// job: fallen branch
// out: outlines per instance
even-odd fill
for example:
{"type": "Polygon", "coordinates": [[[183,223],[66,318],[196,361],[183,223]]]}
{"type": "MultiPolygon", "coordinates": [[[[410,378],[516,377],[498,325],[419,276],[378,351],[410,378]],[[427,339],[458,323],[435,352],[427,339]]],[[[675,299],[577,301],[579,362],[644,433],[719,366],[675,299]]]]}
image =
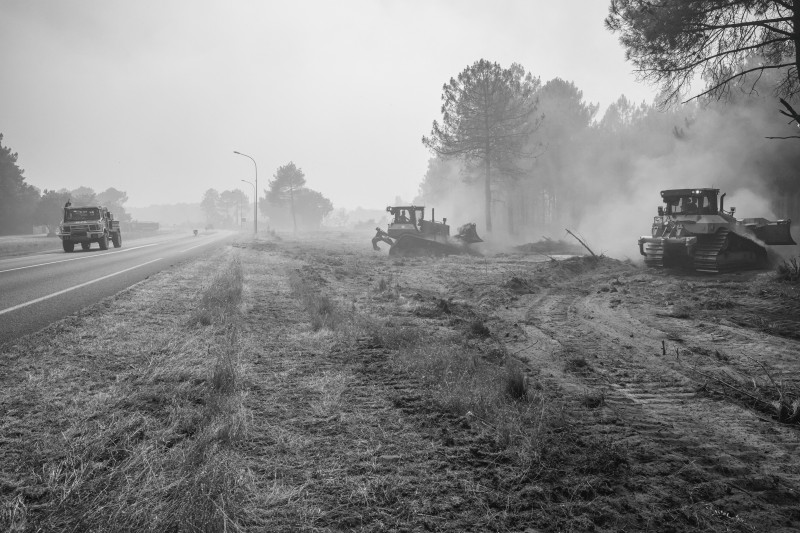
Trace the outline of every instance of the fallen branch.
{"type": "Polygon", "coordinates": [[[587,249],[594,258],[597,258],[596,254],[588,247],[588,245],[579,238],[571,231],[568,229],[566,229],[567,234],[568,233],[572,236],[583,246],[587,249]]]}
{"type": "Polygon", "coordinates": [[[552,262],[558,261],[553,256],[546,254],[542,252],[538,252],[534,251],[533,253],[547,257],[552,262]]]}
{"type": "Polygon", "coordinates": [[[729,388],[734,391],[753,400],[754,401],[768,407],[773,407],[771,403],[764,400],[743,390],[742,389],[732,385],[717,377],[693,368],[690,370],[704,377],[708,380],[715,382],[729,388]]]}

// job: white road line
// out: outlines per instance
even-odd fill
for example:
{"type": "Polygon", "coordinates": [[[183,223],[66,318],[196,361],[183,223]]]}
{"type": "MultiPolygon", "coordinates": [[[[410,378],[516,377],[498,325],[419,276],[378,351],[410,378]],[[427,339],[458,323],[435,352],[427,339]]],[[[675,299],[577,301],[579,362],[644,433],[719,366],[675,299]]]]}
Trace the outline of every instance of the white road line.
{"type": "Polygon", "coordinates": [[[77,285],[27,302],[1,310],[0,311],[0,315],[8,313],[43,301],[89,285],[116,276],[152,263],[160,260],[163,258],[158,258],[132,267],[86,282],[77,285]]]}
{"type": "Polygon", "coordinates": [[[204,242],[206,243],[203,243],[196,245],[184,250],[182,250],[179,252],[177,253],[184,253],[194,249],[198,247],[203,246],[209,244],[209,242],[204,242]]]}
{"type": "Polygon", "coordinates": [[[104,254],[94,255],[88,255],[80,257],[76,257],[43,263],[8,269],[4,270],[0,270],[0,274],[20,270],[44,266],[66,262],[78,260],[103,257],[109,255],[117,254],[154,246],[161,243],[154,243],[125,249],[117,251],[108,252],[104,254]]]}

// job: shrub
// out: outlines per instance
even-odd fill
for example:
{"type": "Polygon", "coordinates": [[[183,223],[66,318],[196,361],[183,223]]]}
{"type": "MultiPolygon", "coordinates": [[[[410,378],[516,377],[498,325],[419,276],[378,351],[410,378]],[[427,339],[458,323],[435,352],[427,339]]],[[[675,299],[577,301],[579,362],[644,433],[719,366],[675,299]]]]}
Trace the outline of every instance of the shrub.
{"type": "Polygon", "coordinates": [[[800,281],[800,257],[796,257],[785,261],[777,266],[778,279],[794,283],[800,281]]]}
{"type": "Polygon", "coordinates": [[[519,365],[514,365],[507,367],[505,385],[505,391],[507,396],[514,401],[523,401],[527,400],[527,380],[519,365]]]}
{"type": "Polygon", "coordinates": [[[470,333],[474,336],[483,338],[490,337],[491,333],[489,329],[481,319],[475,319],[470,323],[469,328],[470,333]]]}

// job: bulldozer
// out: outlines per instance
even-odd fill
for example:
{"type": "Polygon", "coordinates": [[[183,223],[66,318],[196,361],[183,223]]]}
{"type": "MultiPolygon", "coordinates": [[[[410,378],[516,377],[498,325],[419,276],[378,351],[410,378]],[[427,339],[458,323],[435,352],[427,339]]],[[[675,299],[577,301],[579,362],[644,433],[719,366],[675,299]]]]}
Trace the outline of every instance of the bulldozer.
{"type": "Polygon", "coordinates": [[[389,256],[434,256],[467,253],[474,254],[477,253],[468,246],[474,243],[483,242],[477,233],[475,223],[470,223],[462,225],[455,236],[450,237],[450,228],[445,217],[440,223],[435,220],[435,210],[431,209],[431,220],[424,220],[425,206],[390,206],[385,209],[392,216],[386,232],[376,227],[376,234],[372,241],[373,249],[380,250],[378,243],[383,242],[390,246],[389,251],[389,256]]]}
{"type": "Polygon", "coordinates": [[[661,196],[665,206],[658,206],[658,216],[654,217],[650,236],[643,236],[637,241],[646,266],[689,269],[699,272],[716,273],[749,269],[766,268],[768,264],[767,246],[796,244],[790,233],[790,220],[769,221],[763,218],[745,218],[740,220],[734,217],[735,207],[725,212],[724,205],[725,192],[719,197],[720,189],[712,188],[662,190],[661,196]]]}

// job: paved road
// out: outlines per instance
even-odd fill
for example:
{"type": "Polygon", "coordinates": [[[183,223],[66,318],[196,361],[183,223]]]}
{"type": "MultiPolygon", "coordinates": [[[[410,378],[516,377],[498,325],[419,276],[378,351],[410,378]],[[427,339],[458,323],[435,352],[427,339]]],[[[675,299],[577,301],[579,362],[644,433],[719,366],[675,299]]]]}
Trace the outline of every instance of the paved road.
{"type": "Polygon", "coordinates": [[[100,251],[94,244],[91,250],[68,253],[59,250],[0,260],[0,346],[21,336],[35,331],[55,321],[128,287],[165,268],[200,255],[230,239],[236,234],[232,232],[219,231],[211,234],[191,235],[169,235],[123,242],[123,248],[100,251]]]}

